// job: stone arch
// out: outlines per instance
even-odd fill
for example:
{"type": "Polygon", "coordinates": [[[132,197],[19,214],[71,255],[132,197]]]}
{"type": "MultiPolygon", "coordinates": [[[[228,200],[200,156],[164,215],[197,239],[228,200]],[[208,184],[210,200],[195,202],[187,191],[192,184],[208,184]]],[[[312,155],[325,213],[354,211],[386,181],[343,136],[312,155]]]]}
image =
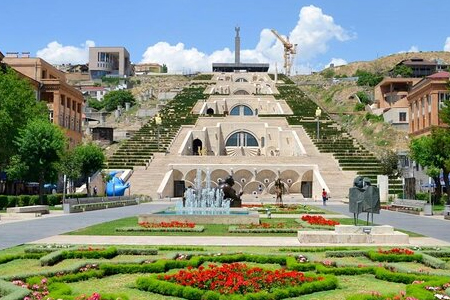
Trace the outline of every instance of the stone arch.
{"type": "Polygon", "coordinates": [[[241,169],[233,173],[233,179],[237,182],[241,183],[244,186],[251,181],[252,181],[253,177],[253,176],[252,172],[246,169],[241,169]]]}
{"type": "Polygon", "coordinates": [[[234,91],[233,94],[236,95],[249,95],[251,94],[247,91],[243,89],[241,89],[234,91]]]}
{"type": "Polygon", "coordinates": [[[277,175],[274,171],[267,169],[262,169],[264,170],[257,171],[257,174],[255,178],[255,181],[262,182],[266,187],[271,183],[272,183],[276,180],[277,176],[277,175]]]}
{"type": "Polygon", "coordinates": [[[198,138],[195,138],[192,143],[193,155],[200,155],[200,153],[203,147],[203,145],[202,141],[198,138]]]}
{"type": "Polygon", "coordinates": [[[305,172],[304,172],[302,176],[302,180],[300,181],[311,181],[312,183],[313,179],[313,170],[309,170],[305,172]]]}
{"type": "Polygon", "coordinates": [[[240,130],[229,133],[229,136],[226,137],[225,142],[225,147],[259,147],[258,139],[256,137],[252,132],[244,130],[240,130]]]}
{"type": "Polygon", "coordinates": [[[300,176],[297,171],[291,170],[286,170],[282,172],[281,171],[280,177],[283,182],[287,182],[285,183],[289,185],[287,186],[292,186],[293,183],[297,182],[300,176]]]}
{"type": "Polygon", "coordinates": [[[254,115],[254,111],[253,110],[250,106],[243,104],[238,104],[234,106],[230,109],[229,115],[234,116],[242,116],[242,115],[246,116],[250,116],[254,115]]]}
{"type": "Polygon", "coordinates": [[[299,194],[301,194],[301,182],[297,181],[298,182],[294,182],[291,186],[290,184],[289,191],[290,193],[299,194]]]}
{"type": "Polygon", "coordinates": [[[255,191],[258,192],[259,184],[261,183],[254,181],[253,181],[246,184],[243,189],[244,194],[253,194],[255,191]]]}
{"type": "MultiPolygon", "coordinates": [[[[184,180],[189,182],[194,183],[197,176],[197,169],[193,169],[189,171],[185,174],[184,180]]],[[[202,169],[201,171],[201,181],[203,182],[205,180],[206,174],[202,169]]]]}
{"type": "Polygon", "coordinates": [[[236,78],[235,82],[248,82],[248,80],[247,79],[242,77],[237,77],[239,78],[236,78]]]}
{"type": "Polygon", "coordinates": [[[178,181],[183,180],[183,174],[180,170],[176,169],[174,169],[172,173],[173,179],[174,181],[178,181]]]}
{"type": "Polygon", "coordinates": [[[211,177],[211,181],[218,183],[218,179],[221,179],[223,182],[230,174],[229,172],[223,169],[217,169],[212,171],[210,177],[211,177]]]}

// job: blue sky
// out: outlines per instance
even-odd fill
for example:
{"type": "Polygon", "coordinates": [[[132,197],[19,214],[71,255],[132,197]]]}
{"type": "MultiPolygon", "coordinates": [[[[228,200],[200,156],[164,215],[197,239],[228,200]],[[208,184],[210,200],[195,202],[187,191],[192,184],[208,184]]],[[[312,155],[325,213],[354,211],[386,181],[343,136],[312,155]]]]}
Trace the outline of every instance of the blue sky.
{"type": "Polygon", "coordinates": [[[172,72],[208,70],[212,62],[234,61],[234,27],[239,24],[241,32],[242,61],[255,61],[282,65],[282,46],[268,29],[276,29],[281,35],[289,35],[291,41],[299,44],[299,53],[296,58],[294,71],[301,73],[321,69],[332,61],[339,63],[367,60],[403,51],[450,51],[450,1],[444,0],[419,1],[415,0],[324,0],[320,1],[282,0],[127,0],[16,0],[2,2],[0,6],[0,48],[1,52],[28,51],[53,63],[74,63],[87,62],[87,46],[124,46],[130,51],[132,63],[151,62],[166,63],[172,72]]]}

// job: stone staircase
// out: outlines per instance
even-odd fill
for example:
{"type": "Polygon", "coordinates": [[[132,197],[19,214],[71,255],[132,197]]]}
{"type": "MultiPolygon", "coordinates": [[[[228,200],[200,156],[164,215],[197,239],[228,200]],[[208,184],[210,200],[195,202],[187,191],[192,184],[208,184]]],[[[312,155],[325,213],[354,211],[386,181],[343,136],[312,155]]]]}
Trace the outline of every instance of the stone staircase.
{"type": "MultiPolygon", "coordinates": [[[[287,119],[290,125],[301,125],[313,143],[321,153],[331,153],[337,161],[342,171],[350,171],[354,172],[358,175],[370,178],[373,185],[377,183],[377,175],[381,174],[380,161],[376,158],[374,154],[367,150],[337,124],[329,118],[329,116],[323,113],[319,120],[319,139],[317,139],[317,121],[314,117],[317,106],[302,92],[296,86],[290,85],[279,86],[280,95],[276,97],[284,98],[294,111],[294,116],[288,116],[287,119]]],[[[389,178],[389,194],[396,194],[402,192],[402,184],[400,178],[389,178]]]]}

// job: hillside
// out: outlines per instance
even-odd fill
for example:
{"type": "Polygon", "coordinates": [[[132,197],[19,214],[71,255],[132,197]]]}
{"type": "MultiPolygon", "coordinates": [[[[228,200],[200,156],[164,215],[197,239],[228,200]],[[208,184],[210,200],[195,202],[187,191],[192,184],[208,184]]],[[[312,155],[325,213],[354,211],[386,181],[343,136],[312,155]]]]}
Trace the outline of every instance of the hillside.
{"type": "Polygon", "coordinates": [[[374,73],[384,73],[390,70],[398,63],[403,60],[414,58],[420,58],[430,60],[440,59],[447,63],[450,63],[450,52],[442,51],[435,51],[431,52],[410,52],[394,54],[376,59],[371,61],[365,61],[353,62],[343,66],[334,67],[335,75],[343,75],[352,76],[359,69],[368,71],[374,73]]]}

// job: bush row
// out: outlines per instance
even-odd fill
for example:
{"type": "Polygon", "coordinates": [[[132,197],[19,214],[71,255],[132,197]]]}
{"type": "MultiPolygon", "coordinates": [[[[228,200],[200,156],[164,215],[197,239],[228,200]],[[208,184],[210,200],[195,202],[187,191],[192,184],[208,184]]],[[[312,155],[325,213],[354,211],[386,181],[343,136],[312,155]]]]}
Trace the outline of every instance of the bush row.
{"type": "Polygon", "coordinates": [[[10,282],[4,281],[5,280],[0,280],[0,298],[3,300],[15,300],[24,299],[27,295],[31,293],[31,291],[29,290],[15,285],[10,282]]]}
{"type": "MultiPolygon", "coordinates": [[[[4,209],[8,207],[24,206],[35,205],[41,204],[39,200],[39,195],[20,195],[16,196],[12,195],[0,195],[0,209],[4,209]]],[[[61,194],[44,194],[43,197],[43,204],[46,205],[54,206],[62,203],[63,195],[61,194]]],[[[85,194],[68,194],[65,198],[82,198],[88,196],[85,194]]]]}
{"type": "Polygon", "coordinates": [[[109,259],[114,257],[118,255],[118,250],[114,247],[110,247],[103,250],[88,250],[90,249],[82,250],[65,250],[55,251],[48,254],[44,256],[40,259],[41,266],[52,266],[56,264],[65,259],[83,258],[88,259],[95,259],[104,258],[109,259]]]}
{"type": "Polygon", "coordinates": [[[158,250],[154,249],[140,248],[117,248],[117,253],[120,255],[156,255],[158,254],[158,250]]]}
{"type": "Polygon", "coordinates": [[[204,226],[199,225],[195,225],[195,227],[191,228],[186,228],[166,227],[162,227],[146,228],[141,226],[127,227],[116,228],[116,231],[123,232],[203,232],[204,230],[204,226]]]}
{"type": "Polygon", "coordinates": [[[157,250],[164,251],[205,251],[205,248],[201,247],[194,247],[176,246],[161,246],[157,248],[159,249],[157,250]]]}
{"type": "Polygon", "coordinates": [[[340,251],[355,250],[359,250],[359,248],[357,247],[337,246],[330,246],[326,247],[309,247],[289,248],[280,248],[279,251],[282,252],[316,252],[335,251],[340,251]]]}
{"type": "Polygon", "coordinates": [[[296,233],[300,229],[296,228],[239,228],[239,226],[229,226],[228,231],[230,233],[296,233]]]}
{"type": "Polygon", "coordinates": [[[368,251],[367,253],[367,257],[373,261],[384,262],[422,262],[422,254],[414,254],[410,255],[400,254],[386,254],[380,253],[376,251],[368,251]]]}
{"type": "Polygon", "coordinates": [[[156,275],[144,277],[139,277],[136,284],[137,288],[143,290],[159,294],[183,298],[191,300],[196,300],[200,299],[205,300],[256,300],[281,299],[290,298],[322,291],[336,289],[338,285],[338,282],[336,277],[328,275],[323,276],[323,280],[304,283],[300,285],[286,288],[274,288],[271,292],[263,291],[255,293],[251,293],[244,295],[239,294],[223,295],[217,292],[203,290],[196,288],[184,286],[169,282],[158,280],[156,275]]]}
{"type": "Polygon", "coordinates": [[[367,251],[355,250],[346,250],[344,251],[326,251],[325,253],[325,257],[336,257],[340,258],[345,257],[363,257],[367,255],[367,251]]]}

